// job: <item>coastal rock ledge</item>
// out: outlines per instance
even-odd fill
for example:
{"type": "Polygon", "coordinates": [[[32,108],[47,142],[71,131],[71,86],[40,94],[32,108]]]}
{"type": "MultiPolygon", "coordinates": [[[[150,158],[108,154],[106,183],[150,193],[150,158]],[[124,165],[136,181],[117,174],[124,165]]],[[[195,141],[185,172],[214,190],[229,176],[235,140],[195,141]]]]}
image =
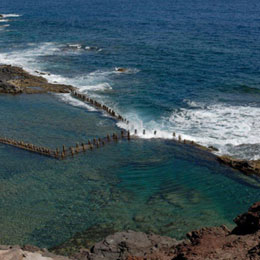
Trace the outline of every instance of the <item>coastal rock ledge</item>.
{"type": "MultiPolygon", "coordinates": [[[[0,65],[0,93],[17,94],[25,93],[29,94],[42,93],[52,92],[57,93],[69,93],[76,88],[69,85],[58,84],[54,84],[50,83],[46,79],[41,76],[32,75],[27,72],[19,67],[8,65],[0,65]]],[[[43,76],[45,73],[35,72],[43,76]]]]}
{"type": "MultiPolygon", "coordinates": [[[[45,249],[40,249],[33,246],[25,246],[21,248],[17,246],[12,247],[8,246],[0,246],[0,260],[7,260],[15,259],[34,260],[100,260],[104,259],[109,260],[211,260],[215,259],[230,260],[234,259],[239,260],[260,260],[260,201],[251,206],[247,212],[236,217],[234,221],[237,225],[233,230],[229,230],[226,226],[204,228],[187,234],[187,239],[182,241],[178,241],[172,238],[168,237],[131,231],[118,232],[112,235],[110,235],[100,242],[96,243],[92,248],[86,248],[82,247],[77,253],[68,257],[55,255],[49,252],[45,249]]],[[[55,252],[59,251],[56,248],[55,252]]]]}

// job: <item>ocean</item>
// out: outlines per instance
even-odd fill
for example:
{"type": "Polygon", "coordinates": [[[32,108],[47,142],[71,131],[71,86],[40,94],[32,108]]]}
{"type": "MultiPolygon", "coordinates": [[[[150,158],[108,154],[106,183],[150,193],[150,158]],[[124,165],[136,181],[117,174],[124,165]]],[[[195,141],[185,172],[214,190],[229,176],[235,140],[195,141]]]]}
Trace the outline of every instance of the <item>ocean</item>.
{"type": "Polygon", "coordinates": [[[225,224],[232,227],[232,219],[259,199],[260,178],[247,176],[218,163],[214,156],[186,145],[178,144],[172,141],[173,133],[206,146],[215,146],[218,150],[217,154],[226,154],[245,159],[260,159],[260,137],[259,133],[260,99],[259,71],[260,65],[260,5],[259,1],[228,0],[210,1],[203,0],[173,1],[129,1],[121,0],[99,1],[1,0],[0,13],[3,17],[0,21],[0,63],[20,66],[33,74],[41,71],[50,82],[73,85],[96,100],[109,106],[129,120],[129,124],[118,122],[68,94],[20,95],[14,96],[0,95],[0,135],[54,148],[66,144],[71,145],[125,129],[133,133],[136,128],[139,139],[124,141],[60,162],[59,162],[0,144],[0,214],[1,244],[19,244],[28,243],[49,248],[68,239],[76,233],[95,227],[100,229],[112,226],[114,231],[131,229],[183,238],[188,231],[204,226],[225,224]],[[123,73],[117,70],[123,68],[123,73]]]}

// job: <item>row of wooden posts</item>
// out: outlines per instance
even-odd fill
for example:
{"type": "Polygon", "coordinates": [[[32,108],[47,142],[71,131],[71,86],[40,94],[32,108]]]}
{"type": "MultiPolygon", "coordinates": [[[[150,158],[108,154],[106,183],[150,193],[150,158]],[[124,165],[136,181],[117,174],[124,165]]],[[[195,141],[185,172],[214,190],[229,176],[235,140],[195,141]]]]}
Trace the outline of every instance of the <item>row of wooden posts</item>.
{"type": "MultiPolygon", "coordinates": [[[[130,134],[130,131],[124,131],[122,130],[120,135],[114,133],[111,135],[108,134],[105,138],[95,138],[92,140],[90,140],[86,143],[76,143],[76,145],[68,148],[64,144],[61,149],[57,148],[54,150],[45,147],[39,146],[21,141],[16,140],[8,138],[0,138],[0,143],[16,147],[21,149],[40,154],[46,156],[61,160],[66,158],[72,156],[72,157],[80,153],[99,148],[105,146],[105,144],[122,139],[129,140],[134,136],[130,134]]],[[[180,142],[187,143],[185,142],[193,143],[186,140],[182,140],[181,136],[179,135],[177,140],[180,142]]],[[[177,137],[176,136],[175,132],[173,132],[173,138],[177,137]]],[[[137,130],[135,130],[134,133],[135,137],[137,134],[137,130]]],[[[143,135],[147,134],[145,130],[143,130],[143,135]]],[[[156,135],[158,131],[154,131],[154,135],[156,135]]]]}
{"type": "Polygon", "coordinates": [[[126,123],[127,124],[129,124],[129,121],[124,118],[119,114],[117,113],[112,109],[105,105],[103,105],[100,103],[94,100],[86,95],[75,90],[71,92],[72,95],[83,101],[88,103],[96,108],[104,111],[112,117],[120,121],[122,121],[126,123]]]}
{"type": "MultiPolygon", "coordinates": [[[[127,124],[129,124],[129,121],[121,116],[121,115],[117,113],[113,110],[107,106],[100,103],[87,96],[88,95],[86,95],[75,90],[71,92],[73,96],[74,96],[83,101],[86,102],[95,107],[106,112],[107,113],[111,116],[118,120],[125,122],[127,124]]],[[[173,132],[173,137],[176,138],[178,138],[178,141],[180,142],[182,141],[182,137],[180,135],[177,137],[175,132],[173,132]]],[[[146,130],[144,128],[143,133],[144,136],[146,134],[146,130]]],[[[158,131],[154,130],[154,134],[156,137],[157,132],[158,131]]],[[[137,131],[135,128],[134,134],[137,135],[137,131]]],[[[186,141],[187,140],[183,140],[184,144],[186,141]]]]}
{"type": "Polygon", "coordinates": [[[57,148],[54,150],[45,147],[37,146],[33,144],[23,142],[8,138],[0,138],[0,143],[1,143],[19,148],[25,150],[36,153],[46,156],[61,160],[67,158],[65,157],[73,156],[86,151],[96,149],[103,146],[108,143],[122,139],[130,140],[131,139],[130,132],[128,131],[126,132],[122,130],[120,135],[113,133],[112,135],[108,135],[104,138],[95,138],[92,140],[88,140],[88,142],[86,143],[76,143],[76,145],[68,148],[67,149],[65,145],[63,145],[62,149],[57,148]]]}
{"type": "MultiPolygon", "coordinates": [[[[120,136],[114,133],[110,136],[109,134],[104,138],[95,138],[92,140],[90,140],[86,143],[78,143],[74,146],[67,148],[63,145],[62,149],[57,148],[54,150],[44,147],[39,146],[32,144],[7,138],[0,138],[0,143],[9,145],[25,150],[47,156],[57,159],[61,160],[67,158],[65,157],[73,156],[82,152],[83,152],[104,146],[107,143],[121,139],[125,139],[130,140],[131,138],[130,130],[126,131],[122,130],[120,136]]],[[[93,106],[99,109],[103,110],[111,116],[118,120],[125,122],[127,125],[130,122],[124,118],[119,114],[105,105],[103,105],[87,96],[87,95],[81,93],[77,91],[73,91],[71,94],[85,102],[89,103],[93,106]]],[[[178,140],[180,142],[186,143],[186,140],[182,140],[181,136],[176,136],[175,132],[173,132],[173,138],[178,140]]],[[[133,136],[137,136],[137,129],[135,129],[133,136]]],[[[143,130],[143,135],[146,135],[146,130],[143,130]]],[[[154,136],[156,136],[157,132],[155,129],[154,136]]]]}

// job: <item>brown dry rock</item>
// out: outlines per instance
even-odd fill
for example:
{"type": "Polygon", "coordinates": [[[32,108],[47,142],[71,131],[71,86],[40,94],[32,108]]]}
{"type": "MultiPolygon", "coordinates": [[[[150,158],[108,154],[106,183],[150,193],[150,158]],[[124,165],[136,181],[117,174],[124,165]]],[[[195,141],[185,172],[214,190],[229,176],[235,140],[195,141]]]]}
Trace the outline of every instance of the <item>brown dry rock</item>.
{"type": "Polygon", "coordinates": [[[260,202],[256,202],[249,208],[248,212],[245,213],[238,216],[234,219],[234,221],[237,225],[237,226],[233,231],[233,233],[242,234],[248,234],[253,233],[259,230],[260,230],[260,202]]]}
{"type": "Polygon", "coordinates": [[[152,234],[146,234],[141,232],[127,231],[116,233],[107,237],[102,241],[98,243],[97,242],[90,252],[83,251],[82,255],[78,254],[76,259],[82,259],[95,260],[104,259],[109,260],[120,259],[125,260],[134,257],[142,259],[147,255],[154,254],[158,254],[161,252],[165,252],[169,250],[169,248],[175,247],[179,242],[173,238],[160,236],[152,234]],[[80,257],[84,255],[85,259],[80,257]]]}

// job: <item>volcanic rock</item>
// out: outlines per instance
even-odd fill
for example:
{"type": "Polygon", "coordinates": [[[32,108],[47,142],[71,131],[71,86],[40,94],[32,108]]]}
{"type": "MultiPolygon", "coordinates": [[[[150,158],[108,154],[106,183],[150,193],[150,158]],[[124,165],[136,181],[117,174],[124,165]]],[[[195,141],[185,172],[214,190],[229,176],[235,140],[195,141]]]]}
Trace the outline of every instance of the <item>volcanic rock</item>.
{"type": "Polygon", "coordinates": [[[30,94],[39,93],[53,92],[58,93],[70,93],[75,88],[68,85],[57,84],[53,84],[49,83],[46,79],[40,76],[36,76],[32,75],[25,71],[21,68],[9,65],[0,65],[0,93],[8,93],[13,94],[26,93],[30,94]]]}
{"type": "Polygon", "coordinates": [[[251,206],[247,212],[238,216],[234,219],[234,221],[237,225],[237,226],[233,231],[233,233],[242,234],[248,234],[258,232],[256,231],[260,230],[260,202],[257,202],[251,206]]]}

